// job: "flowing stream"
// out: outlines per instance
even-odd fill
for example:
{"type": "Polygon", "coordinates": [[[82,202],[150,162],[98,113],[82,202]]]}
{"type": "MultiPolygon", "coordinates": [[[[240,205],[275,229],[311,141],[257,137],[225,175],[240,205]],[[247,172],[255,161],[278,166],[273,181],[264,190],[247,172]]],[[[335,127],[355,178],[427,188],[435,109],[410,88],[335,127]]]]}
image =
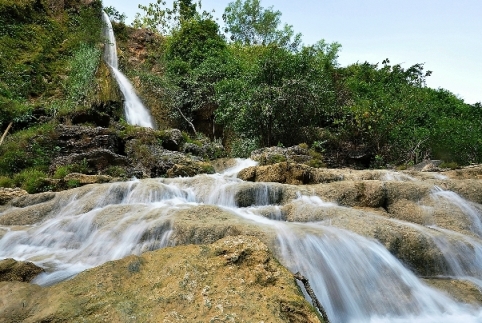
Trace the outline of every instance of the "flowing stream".
{"type": "Polygon", "coordinates": [[[148,110],[137,95],[132,85],[124,74],[119,70],[117,52],[116,42],[111,22],[107,14],[103,11],[103,20],[105,24],[104,33],[106,40],[104,55],[104,58],[106,62],[110,67],[113,73],[121,91],[124,97],[124,105],[126,117],[126,121],[130,124],[145,127],[154,128],[154,122],[148,110]]]}
{"type": "MultiPolygon", "coordinates": [[[[29,207],[26,212],[44,209],[45,214],[40,222],[21,226],[0,226],[5,233],[0,237],[0,258],[12,258],[31,261],[47,269],[47,273],[40,275],[34,282],[41,285],[50,285],[69,278],[83,270],[123,257],[176,244],[174,227],[181,212],[192,213],[207,207],[214,207],[237,220],[257,228],[262,232],[273,232],[273,248],[280,261],[293,272],[299,271],[308,278],[316,294],[325,308],[332,322],[482,322],[482,311],[465,304],[458,303],[439,291],[427,286],[379,243],[349,231],[332,226],[327,221],[309,222],[286,222],[282,214],[280,205],[272,201],[279,201],[282,185],[270,183],[246,183],[236,178],[236,172],[255,163],[249,160],[238,160],[238,164],[221,174],[201,175],[189,178],[135,180],[124,182],[86,186],[57,194],[53,200],[29,207]],[[251,206],[239,207],[237,200],[243,186],[249,185],[252,196],[251,206]]],[[[467,278],[477,284],[482,280],[482,243],[476,235],[470,237],[448,230],[432,230],[423,226],[399,221],[403,225],[412,226],[430,237],[446,256],[448,263],[447,275],[467,278]],[[445,232],[444,238],[426,232],[445,232]]],[[[321,209],[342,208],[335,204],[322,201],[319,197],[298,194],[290,203],[301,206],[296,212],[310,212],[321,209]]],[[[457,197],[442,192],[437,198],[450,199],[450,203],[464,203],[457,197]]],[[[20,209],[13,207],[0,214],[7,217],[20,209]]],[[[474,222],[473,230],[478,232],[478,221],[474,222]]],[[[475,206],[469,210],[475,212],[475,206]]],[[[206,218],[212,217],[208,212],[206,218]]]]}

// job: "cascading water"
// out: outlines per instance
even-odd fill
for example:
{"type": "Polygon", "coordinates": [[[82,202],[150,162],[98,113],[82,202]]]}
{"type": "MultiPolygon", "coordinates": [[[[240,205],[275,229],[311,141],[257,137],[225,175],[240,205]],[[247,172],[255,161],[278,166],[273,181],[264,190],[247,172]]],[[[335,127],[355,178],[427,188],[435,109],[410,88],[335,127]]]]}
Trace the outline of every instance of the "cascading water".
{"type": "MultiPolygon", "coordinates": [[[[278,202],[288,196],[279,190],[281,184],[265,183],[247,183],[235,178],[236,171],[253,163],[245,161],[221,174],[201,175],[191,178],[137,180],[128,182],[87,186],[56,194],[54,199],[41,204],[27,207],[23,211],[31,213],[41,206],[45,214],[38,223],[13,226],[0,226],[0,254],[0,258],[12,257],[21,260],[29,260],[47,269],[48,273],[39,276],[35,282],[44,285],[52,284],[69,277],[85,269],[116,259],[175,244],[173,239],[178,213],[193,213],[197,208],[214,207],[251,226],[275,235],[274,250],[281,262],[293,272],[299,271],[308,278],[316,294],[325,308],[332,322],[482,322],[482,312],[467,305],[458,303],[423,283],[379,243],[343,229],[336,228],[325,222],[285,222],[278,202]],[[248,207],[238,207],[241,194],[251,200],[248,207]]],[[[341,208],[335,204],[323,202],[319,197],[295,194],[291,203],[293,212],[312,212],[309,210],[341,208]]],[[[451,265],[453,275],[480,277],[478,272],[468,272],[479,265],[460,258],[451,265]],[[459,263],[466,264],[466,268],[457,269],[459,263]]],[[[13,207],[0,213],[0,217],[11,217],[22,209],[13,207]]],[[[479,243],[479,238],[463,236],[474,243],[479,243]]],[[[412,224],[421,230],[431,229],[412,224]]]]}
{"type": "Polygon", "coordinates": [[[103,20],[105,24],[104,33],[106,40],[104,56],[105,61],[110,67],[113,73],[125,100],[124,104],[125,108],[126,119],[129,124],[145,127],[154,128],[154,123],[149,112],[135,92],[135,90],[127,78],[118,68],[118,62],[116,42],[111,22],[107,14],[103,11],[103,20]]]}

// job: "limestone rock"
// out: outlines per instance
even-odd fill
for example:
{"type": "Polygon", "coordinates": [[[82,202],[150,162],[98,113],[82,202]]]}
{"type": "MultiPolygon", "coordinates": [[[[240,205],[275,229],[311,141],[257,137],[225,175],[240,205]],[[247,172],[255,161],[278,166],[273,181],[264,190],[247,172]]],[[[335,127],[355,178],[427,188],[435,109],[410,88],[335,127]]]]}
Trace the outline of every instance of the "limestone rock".
{"type": "Polygon", "coordinates": [[[193,162],[185,165],[180,165],[176,164],[166,172],[167,177],[191,177],[200,174],[214,174],[214,169],[210,163],[206,162],[193,162]]]}
{"type": "Polygon", "coordinates": [[[285,162],[272,165],[262,166],[254,166],[243,170],[238,174],[238,178],[248,181],[261,182],[276,182],[296,185],[303,184],[309,184],[314,182],[314,178],[312,168],[308,166],[300,164],[296,164],[285,162]]]}
{"type": "Polygon", "coordinates": [[[43,269],[30,262],[22,262],[9,258],[0,261],[0,281],[10,281],[29,282],[39,274],[44,271],[43,269]]]}
{"type": "Polygon", "coordinates": [[[258,161],[262,165],[266,165],[273,164],[285,161],[297,163],[303,163],[307,162],[313,158],[309,154],[308,150],[297,145],[297,146],[290,147],[286,148],[282,147],[271,147],[263,148],[256,150],[251,153],[251,159],[258,161]]]}
{"type": "Polygon", "coordinates": [[[462,280],[439,278],[434,278],[432,279],[424,279],[424,283],[425,282],[434,287],[441,290],[446,292],[451,295],[451,297],[460,302],[468,303],[479,307],[482,306],[482,293],[479,287],[474,284],[470,281],[462,280]]]}
{"type": "Polygon", "coordinates": [[[85,164],[85,167],[87,167],[87,171],[91,173],[97,173],[111,166],[129,166],[128,159],[124,156],[115,153],[110,150],[106,149],[95,149],[84,153],[74,153],[66,156],[62,156],[55,159],[52,163],[50,167],[50,172],[53,173],[60,166],[65,166],[75,164],[85,164]]]}
{"type": "Polygon", "coordinates": [[[29,193],[22,189],[18,188],[0,188],[0,205],[3,205],[16,198],[27,195],[29,193]]]}
{"type": "Polygon", "coordinates": [[[111,262],[84,272],[72,279],[47,288],[19,283],[0,283],[0,303],[2,307],[2,322],[78,321],[106,321],[169,322],[173,321],[196,322],[234,321],[239,322],[320,322],[315,310],[303,297],[291,273],[277,262],[264,244],[255,238],[247,236],[236,236],[223,239],[208,245],[196,245],[173,247],[146,253],[140,256],[130,256],[118,261],[111,262]]]}
{"type": "Polygon", "coordinates": [[[164,133],[162,140],[162,144],[163,148],[174,151],[180,151],[182,146],[183,145],[185,140],[184,139],[182,134],[180,130],[176,129],[171,129],[169,130],[165,130],[164,133]]]}
{"type": "Polygon", "coordinates": [[[106,175],[89,175],[78,173],[70,173],[64,177],[64,181],[68,182],[69,181],[74,180],[80,182],[78,183],[84,185],[88,184],[105,183],[112,181],[114,179],[110,176],[106,175]]]}
{"type": "Polygon", "coordinates": [[[91,150],[95,150],[104,149],[116,154],[122,154],[123,150],[123,142],[114,131],[108,128],[81,126],[73,126],[59,125],[56,129],[58,136],[56,144],[60,149],[62,155],[77,153],[78,154],[84,153],[91,150]]]}

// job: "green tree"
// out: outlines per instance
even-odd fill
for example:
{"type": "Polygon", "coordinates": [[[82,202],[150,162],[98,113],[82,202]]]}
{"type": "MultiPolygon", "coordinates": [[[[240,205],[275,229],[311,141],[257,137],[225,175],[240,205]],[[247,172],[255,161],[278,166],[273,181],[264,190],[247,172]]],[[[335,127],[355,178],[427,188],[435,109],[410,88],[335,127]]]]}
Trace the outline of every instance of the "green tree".
{"type": "Polygon", "coordinates": [[[273,11],[273,6],[266,9],[262,7],[259,0],[237,0],[228,4],[223,15],[223,19],[226,26],[225,31],[230,34],[231,40],[247,45],[267,45],[274,44],[291,50],[295,50],[299,49],[301,42],[301,34],[295,34],[292,26],[286,24],[280,28],[281,11],[273,11]]]}
{"type": "Polygon", "coordinates": [[[285,145],[291,145],[299,142],[303,136],[303,131],[318,126],[326,116],[333,100],[333,92],[318,51],[313,47],[305,48],[298,53],[293,53],[286,49],[273,45],[264,47],[254,47],[241,53],[244,57],[243,69],[240,74],[233,78],[221,81],[216,87],[219,105],[216,115],[216,120],[234,131],[239,137],[250,138],[257,138],[263,146],[270,146],[279,142],[285,145]]]}
{"type": "Polygon", "coordinates": [[[112,6],[107,6],[109,7],[104,7],[103,9],[113,21],[123,24],[125,24],[125,21],[127,17],[125,14],[126,13],[120,13],[116,8],[112,6]]]}
{"type": "Polygon", "coordinates": [[[138,5],[139,9],[143,10],[143,15],[137,13],[132,24],[134,28],[146,28],[164,34],[171,34],[174,30],[179,29],[184,22],[189,20],[198,16],[198,19],[212,19],[212,15],[205,11],[200,13],[196,10],[201,8],[201,1],[194,3],[190,0],[174,0],[171,8],[166,7],[166,0],[156,0],[156,2],[148,4],[147,6],[142,5],[138,5]]]}
{"type": "Polygon", "coordinates": [[[184,21],[180,28],[174,31],[168,42],[165,57],[169,79],[171,84],[171,109],[176,118],[186,124],[195,132],[194,119],[204,119],[198,116],[202,115],[213,123],[212,113],[217,107],[214,97],[214,85],[227,75],[224,71],[227,60],[226,43],[219,33],[219,27],[214,20],[195,17],[189,20],[184,21]]]}

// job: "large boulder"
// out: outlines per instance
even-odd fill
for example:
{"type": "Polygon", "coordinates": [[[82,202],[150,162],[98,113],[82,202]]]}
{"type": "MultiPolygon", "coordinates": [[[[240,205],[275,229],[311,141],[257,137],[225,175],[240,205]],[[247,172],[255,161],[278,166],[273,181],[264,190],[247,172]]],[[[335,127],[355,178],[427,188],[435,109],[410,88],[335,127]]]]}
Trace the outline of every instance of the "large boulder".
{"type": "Polygon", "coordinates": [[[182,246],[144,253],[140,256],[130,256],[118,261],[111,262],[84,272],[72,279],[47,288],[19,283],[0,283],[0,302],[2,309],[2,321],[6,323],[14,322],[107,321],[169,322],[173,321],[190,322],[202,321],[207,322],[225,321],[250,322],[321,322],[314,309],[304,298],[290,272],[279,264],[263,243],[255,238],[247,236],[236,236],[222,239],[212,244],[182,246]]]}
{"type": "Polygon", "coordinates": [[[308,149],[298,146],[287,147],[289,148],[273,146],[275,147],[271,147],[263,148],[253,151],[250,158],[260,163],[260,165],[267,165],[285,161],[289,162],[300,163],[305,163],[311,160],[312,158],[309,154],[308,149]]]}
{"type": "Polygon", "coordinates": [[[0,188],[0,205],[3,205],[12,200],[18,197],[28,195],[28,192],[22,189],[18,188],[0,188]]]}

